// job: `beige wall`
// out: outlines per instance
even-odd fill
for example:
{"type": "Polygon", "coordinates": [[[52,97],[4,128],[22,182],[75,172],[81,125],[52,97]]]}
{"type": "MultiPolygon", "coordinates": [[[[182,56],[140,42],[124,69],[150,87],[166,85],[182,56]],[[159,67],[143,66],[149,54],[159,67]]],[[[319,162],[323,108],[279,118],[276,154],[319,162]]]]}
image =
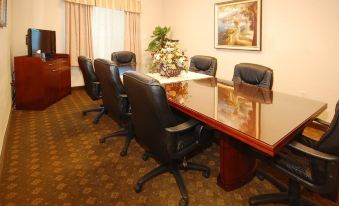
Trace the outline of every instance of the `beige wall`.
{"type": "Polygon", "coordinates": [[[64,0],[24,0],[13,0],[13,32],[12,47],[14,56],[27,55],[27,48],[25,40],[25,37],[29,28],[34,28],[41,29],[52,30],[56,31],[56,49],[58,53],[65,53],[65,15],[64,0]]]}
{"type": "Polygon", "coordinates": [[[188,55],[202,54],[214,56],[218,59],[218,68],[217,77],[228,79],[232,78],[234,65],[241,62],[250,62],[268,66],[274,70],[274,90],[319,100],[329,103],[328,111],[322,114],[322,118],[331,119],[333,114],[335,104],[339,96],[338,82],[339,72],[338,64],[339,50],[339,25],[337,21],[339,17],[339,0],[333,0],[322,1],[314,0],[263,0],[262,33],[262,52],[214,49],[214,6],[215,0],[164,0],[165,21],[166,25],[171,26],[173,31],[173,37],[180,40],[180,46],[185,49],[188,55]]]}
{"type": "Polygon", "coordinates": [[[8,22],[7,27],[0,28],[0,43],[1,47],[0,52],[0,101],[1,99],[0,108],[0,155],[2,148],[4,137],[8,123],[12,103],[11,98],[11,88],[10,84],[11,80],[11,50],[10,46],[12,21],[11,20],[12,11],[11,13],[12,4],[11,0],[6,2],[8,2],[8,22]]]}
{"type": "Polygon", "coordinates": [[[147,48],[151,38],[150,37],[155,27],[159,25],[161,26],[164,25],[164,0],[141,0],[142,5],[141,14],[141,39],[142,59],[142,63],[143,65],[150,62],[150,55],[144,50],[147,49],[147,48]]]}

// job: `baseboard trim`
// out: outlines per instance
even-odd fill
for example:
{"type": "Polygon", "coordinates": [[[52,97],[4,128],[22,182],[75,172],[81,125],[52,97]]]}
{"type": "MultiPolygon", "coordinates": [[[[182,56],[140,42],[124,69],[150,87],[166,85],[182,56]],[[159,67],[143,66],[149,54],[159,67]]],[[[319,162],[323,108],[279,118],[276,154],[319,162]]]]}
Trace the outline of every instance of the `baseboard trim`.
{"type": "Polygon", "coordinates": [[[6,129],[3,142],[1,150],[0,159],[0,179],[2,176],[3,171],[5,156],[5,151],[7,144],[7,142],[9,134],[9,128],[12,121],[11,122],[12,118],[12,114],[13,110],[11,109],[9,116],[8,121],[6,128],[6,129]]]}
{"type": "Polygon", "coordinates": [[[70,90],[75,90],[84,89],[84,86],[75,86],[70,88],[72,89],[70,90]]]}

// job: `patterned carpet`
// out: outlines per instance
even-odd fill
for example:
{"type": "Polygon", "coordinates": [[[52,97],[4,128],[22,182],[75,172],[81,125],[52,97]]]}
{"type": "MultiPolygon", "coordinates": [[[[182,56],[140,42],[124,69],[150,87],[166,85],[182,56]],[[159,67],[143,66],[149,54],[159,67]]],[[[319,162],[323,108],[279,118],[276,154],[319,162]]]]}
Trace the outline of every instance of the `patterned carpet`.
{"type": "MultiPolygon", "coordinates": [[[[94,102],[90,100],[82,89],[74,89],[70,95],[43,111],[13,111],[9,126],[8,136],[5,151],[4,167],[1,178],[0,189],[0,206],[54,205],[69,206],[89,205],[140,206],[177,206],[181,195],[171,174],[164,174],[153,179],[144,185],[143,191],[137,195],[133,189],[137,179],[150,170],[157,166],[157,162],[150,160],[144,162],[141,158],[143,151],[133,140],[128,154],[125,158],[118,155],[125,139],[118,137],[111,139],[104,144],[99,144],[99,138],[103,135],[118,129],[117,124],[105,115],[96,126],[92,123],[94,112],[83,117],[81,111],[88,108],[97,106],[100,102],[94,102]]],[[[277,191],[266,181],[261,182],[256,177],[248,184],[234,192],[225,192],[215,184],[218,173],[219,163],[218,145],[214,145],[192,159],[193,162],[207,164],[211,169],[211,177],[207,179],[202,177],[201,173],[190,171],[182,173],[189,193],[190,206],[241,206],[246,205],[249,197],[258,194],[277,191]]],[[[317,195],[310,195],[323,205],[337,205],[321,199],[317,195]]]]}

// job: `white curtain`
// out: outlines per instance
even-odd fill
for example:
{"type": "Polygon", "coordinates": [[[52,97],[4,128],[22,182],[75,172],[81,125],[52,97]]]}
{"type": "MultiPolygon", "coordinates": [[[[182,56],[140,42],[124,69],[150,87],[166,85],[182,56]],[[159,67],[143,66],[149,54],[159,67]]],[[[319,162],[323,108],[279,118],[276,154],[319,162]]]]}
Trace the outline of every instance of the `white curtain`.
{"type": "Polygon", "coordinates": [[[124,16],[124,12],[105,8],[94,7],[93,10],[92,33],[93,41],[93,54],[94,58],[111,59],[111,53],[115,51],[120,51],[124,50],[124,21],[125,23],[124,16]]]}

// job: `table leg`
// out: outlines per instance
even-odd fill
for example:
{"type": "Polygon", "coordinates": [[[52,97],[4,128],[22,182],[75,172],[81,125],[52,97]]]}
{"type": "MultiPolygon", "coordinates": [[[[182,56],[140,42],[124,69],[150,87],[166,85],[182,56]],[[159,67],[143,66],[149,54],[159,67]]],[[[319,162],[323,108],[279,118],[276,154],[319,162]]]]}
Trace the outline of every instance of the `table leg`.
{"type": "Polygon", "coordinates": [[[217,182],[220,187],[227,191],[235,190],[236,189],[251,181],[255,174],[256,164],[256,159],[250,155],[248,146],[241,142],[225,135],[220,138],[220,171],[217,182]]]}

